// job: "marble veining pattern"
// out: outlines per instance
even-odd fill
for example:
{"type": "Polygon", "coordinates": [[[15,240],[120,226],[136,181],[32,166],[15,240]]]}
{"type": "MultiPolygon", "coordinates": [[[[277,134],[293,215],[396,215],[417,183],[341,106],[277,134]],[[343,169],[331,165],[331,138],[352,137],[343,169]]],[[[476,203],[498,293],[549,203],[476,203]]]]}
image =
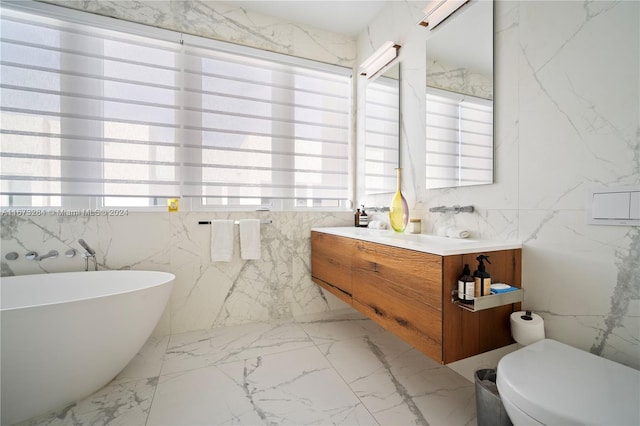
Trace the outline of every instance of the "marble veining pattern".
{"type": "MultiPolygon", "coordinates": [[[[629,341],[638,340],[633,337],[638,335],[640,324],[640,313],[637,308],[640,298],[640,232],[630,233],[631,244],[627,252],[619,251],[617,255],[618,259],[618,274],[615,288],[610,300],[610,312],[604,321],[604,325],[590,350],[593,354],[602,355],[610,338],[617,338],[629,341]],[[636,308],[631,306],[635,304],[636,308]]],[[[612,344],[615,348],[618,344],[612,344]]]]}
{"type": "MultiPolygon", "coordinates": [[[[353,66],[356,54],[354,41],[352,37],[296,23],[285,21],[258,13],[230,2],[195,0],[156,0],[152,1],[130,0],[38,0],[45,2],[116,18],[171,30],[281,53],[349,67],[353,66]]],[[[304,7],[303,2],[292,3],[291,7],[304,7]]]]}
{"type": "Polygon", "coordinates": [[[344,308],[344,304],[312,282],[310,275],[310,228],[317,226],[345,226],[352,222],[352,213],[235,212],[231,213],[211,212],[145,213],[131,212],[125,217],[22,217],[2,216],[0,223],[2,231],[2,275],[18,275],[49,272],[80,271],[84,269],[84,262],[80,255],[70,259],[63,256],[38,262],[27,260],[23,255],[32,250],[43,253],[55,248],[60,254],[71,248],[83,252],[76,240],[82,238],[96,251],[99,269],[127,269],[167,271],[176,275],[173,291],[167,308],[155,332],[157,335],[215,328],[220,326],[264,321],[289,320],[297,315],[344,308]],[[245,261],[240,258],[238,228],[235,233],[234,257],[231,263],[210,262],[210,227],[198,224],[199,221],[218,219],[239,219],[252,217],[272,220],[261,228],[262,256],[260,260],[245,261]],[[14,261],[6,261],[3,255],[12,251],[19,253],[21,257],[14,261]]]}
{"type": "Polygon", "coordinates": [[[151,338],[135,360],[113,381],[102,389],[82,400],[24,422],[18,426],[52,425],[236,425],[315,424],[374,425],[475,425],[474,385],[452,370],[438,364],[353,310],[299,316],[295,321],[237,325],[206,331],[151,338]]]}
{"type": "Polygon", "coordinates": [[[493,99],[493,83],[492,78],[462,67],[455,67],[441,61],[431,60],[427,65],[427,79],[429,86],[457,93],[462,93],[484,99],[493,99]]]}

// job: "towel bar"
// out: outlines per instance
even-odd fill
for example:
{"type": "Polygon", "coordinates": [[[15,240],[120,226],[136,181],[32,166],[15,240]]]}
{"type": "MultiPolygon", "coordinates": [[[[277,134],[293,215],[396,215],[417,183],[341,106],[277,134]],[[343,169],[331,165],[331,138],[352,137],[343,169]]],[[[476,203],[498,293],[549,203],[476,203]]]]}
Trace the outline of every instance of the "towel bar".
{"type": "MultiPolygon", "coordinates": [[[[201,225],[209,225],[213,222],[209,221],[198,221],[198,224],[201,225]]],[[[271,224],[272,222],[272,220],[261,220],[261,224],[271,224]]],[[[238,225],[240,221],[236,220],[234,222],[235,225],[238,225]]]]}

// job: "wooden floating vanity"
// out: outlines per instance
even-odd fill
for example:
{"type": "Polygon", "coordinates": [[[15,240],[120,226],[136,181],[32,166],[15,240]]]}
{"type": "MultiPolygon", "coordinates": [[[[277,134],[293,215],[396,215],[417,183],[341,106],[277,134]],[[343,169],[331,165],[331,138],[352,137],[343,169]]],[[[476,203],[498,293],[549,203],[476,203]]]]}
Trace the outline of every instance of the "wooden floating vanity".
{"type": "Polygon", "coordinates": [[[486,266],[493,282],[502,282],[521,289],[521,245],[517,243],[500,243],[475,240],[459,240],[415,234],[395,234],[391,231],[344,227],[340,228],[318,228],[311,231],[312,255],[312,279],[316,283],[438,362],[448,363],[512,344],[509,317],[513,311],[520,310],[520,303],[512,300],[521,300],[521,291],[507,299],[507,304],[473,312],[462,308],[452,299],[452,291],[457,289],[457,281],[466,262],[474,270],[477,264],[476,257],[480,254],[488,254],[491,264],[486,266]]]}

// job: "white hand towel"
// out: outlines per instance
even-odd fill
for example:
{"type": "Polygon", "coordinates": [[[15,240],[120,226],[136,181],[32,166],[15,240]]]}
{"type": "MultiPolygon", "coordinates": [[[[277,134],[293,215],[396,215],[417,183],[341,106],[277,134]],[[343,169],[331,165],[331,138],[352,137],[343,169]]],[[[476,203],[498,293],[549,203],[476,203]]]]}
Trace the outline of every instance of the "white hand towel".
{"type": "Polygon", "coordinates": [[[457,238],[461,239],[468,238],[470,235],[469,231],[461,229],[450,227],[448,228],[447,228],[445,233],[447,237],[452,238],[457,238]]]}
{"type": "Polygon", "coordinates": [[[234,231],[234,222],[231,220],[213,220],[211,223],[211,262],[230,262],[233,257],[234,231]]]}
{"type": "Polygon", "coordinates": [[[240,242],[241,252],[241,258],[246,260],[259,259],[261,258],[261,250],[260,221],[259,219],[244,219],[239,221],[240,242]]]}

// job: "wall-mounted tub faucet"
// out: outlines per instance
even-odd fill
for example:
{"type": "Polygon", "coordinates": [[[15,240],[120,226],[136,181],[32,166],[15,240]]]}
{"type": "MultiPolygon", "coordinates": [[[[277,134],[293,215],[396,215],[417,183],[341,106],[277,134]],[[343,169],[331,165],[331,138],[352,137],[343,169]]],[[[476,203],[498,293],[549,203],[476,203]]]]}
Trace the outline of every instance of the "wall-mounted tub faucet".
{"type": "Polygon", "coordinates": [[[40,261],[50,258],[57,258],[59,254],[57,250],[50,250],[48,253],[40,256],[38,256],[33,260],[40,261]]]}
{"type": "Polygon", "coordinates": [[[89,258],[91,258],[94,264],[94,270],[97,271],[98,269],[96,257],[96,252],[92,249],[89,246],[83,239],[79,239],[78,242],[81,245],[85,251],[82,256],[84,258],[85,262],[85,271],[89,271],[89,258]]]}
{"type": "Polygon", "coordinates": [[[38,257],[38,253],[34,251],[30,251],[25,254],[25,258],[28,260],[37,260],[38,257]]]}

